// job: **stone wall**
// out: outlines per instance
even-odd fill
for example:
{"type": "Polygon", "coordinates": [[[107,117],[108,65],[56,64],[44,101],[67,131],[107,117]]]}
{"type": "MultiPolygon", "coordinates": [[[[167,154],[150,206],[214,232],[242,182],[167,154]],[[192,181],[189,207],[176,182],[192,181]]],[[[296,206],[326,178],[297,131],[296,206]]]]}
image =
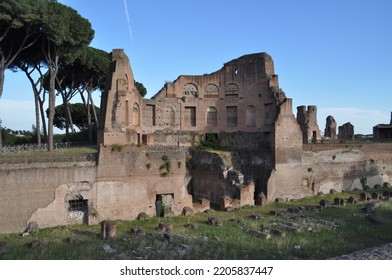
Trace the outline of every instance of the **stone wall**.
{"type": "Polygon", "coordinates": [[[151,100],[145,100],[143,112],[146,113],[144,130],[151,132],[155,129],[165,129],[187,131],[222,132],[235,132],[239,131],[252,132],[271,132],[271,126],[277,114],[277,99],[284,97],[284,93],[280,91],[275,92],[272,88],[278,88],[278,78],[274,73],[273,59],[266,53],[258,53],[244,56],[226,63],[223,68],[211,74],[199,75],[181,75],[173,82],[165,84],[161,91],[156,94],[151,100]]]}
{"type": "Polygon", "coordinates": [[[292,112],[292,99],[288,99],[280,105],[280,112],[278,118],[275,123],[274,143],[272,149],[274,153],[274,159],[271,174],[268,181],[267,192],[266,197],[269,202],[278,197],[292,197],[301,195],[303,192],[299,188],[301,185],[301,178],[297,175],[301,166],[302,158],[302,132],[298,123],[292,112]]]}
{"type": "Polygon", "coordinates": [[[148,150],[136,147],[128,146],[119,151],[112,151],[110,147],[101,147],[97,175],[97,208],[100,220],[107,219],[118,219],[129,220],[136,219],[139,213],[143,212],[150,216],[155,216],[159,212],[157,208],[157,199],[164,195],[170,195],[174,198],[171,211],[176,215],[181,214],[184,207],[188,207],[192,208],[192,197],[187,191],[187,185],[190,179],[186,174],[185,152],[180,150],[173,150],[169,149],[159,150],[148,150]]]}
{"type": "Polygon", "coordinates": [[[218,152],[218,153],[203,151],[195,151],[192,156],[189,166],[192,178],[191,183],[190,190],[195,200],[203,199],[207,199],[224,209],[228,207],[240,207],[246,205],[255,205],[255,185],[253,180],[246,176],[238,169],[233,167],[233,165],[240,166],[239,157],[229,152],[218,152]]]}
{"type": "Polygon", "coordinates": [[[360,182],[360,177],[366,177],[368,186],[372,187],[376,184],[381,184],[392,181],[392,143],[366,143],[364,144],[334,144],[312,145],[304,145],[303,163],[304,167],[303,172],[315,178],[315,194],[319,191],[327,193],[331,187],[337,190],[337,191],[359,189],[363,188],[360,182]]]}
{"type": "Polygon", "coordinates": [[[176,141],[179,132],[210,133],[233,133],[242,132],[263,134],[262,141],[272,142],[273,125],[278,113],[278,103],[285,98],[284,92],[279,88],[278,77],[274,72],[274,65],[271,56],[265,53],[259,53],[246,55],[228,62],[219,70],[210,74],[200,75],[181,75],[174,82],[166,83],[158,93],[150,99],[143,99],[134,85],[133,73],[128,58],[122,49],[115,49],[112,53],[112,61],[108,77],[107,88],[101,97],[101,115],[100,126],[98,130],[98,143],[106,145],[119,144],[176,145],[184,145],[183,139],[176,141]],[[167,137],[170,132],[174,137],[168,137],[163,141],[157,140],[157,133],[164,131],[167,137]]]}
{"type": "Polygon", "coordinates": [[[39,226],[54,226],[64,224],[69,224],[75,222],[68,212],[68,203],[64,200],[66,196],[76,198],[80,191],[87,191],[92,188],[96,175],[96,167],[95,162],[73,162],[71,163],[62,163],[42,164],[12,165],[0,166],[0,214],[0,233],[5,233],[20,232],[26,229],[28,223],[34,215],[46,208],[49,208],[42,219],[39,214],[39,222],[39,226]],[[61,192],[61,198],[58,204],[52,204],[58,197],[61,192]]]}

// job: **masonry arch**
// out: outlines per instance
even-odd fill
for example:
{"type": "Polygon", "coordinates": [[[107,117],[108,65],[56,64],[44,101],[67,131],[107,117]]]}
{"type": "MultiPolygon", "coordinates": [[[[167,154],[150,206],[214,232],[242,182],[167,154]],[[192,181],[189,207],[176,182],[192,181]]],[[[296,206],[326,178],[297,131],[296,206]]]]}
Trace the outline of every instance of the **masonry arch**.
{"type": "Polygon", "coordinates": [[[219,87],[214,84],[208,84],[205,88],[205,97],[218,97],[219,93],[219,87]]]}
{"type": "Polygon", "coordinates": [[[225,89],[225,95],[228,97],[238,97],[239,91],[239,87],[235,83],[231,83],[227,85],[225,89]]]}
{"type": "Polygon", "coordinates": [[[190,97],[197,97],[198,95],[198,91],[197,86],[191,83],[188,83],[184,85],[183,90],[183,96],[190,97]]]}
{"type": "Polygon", "coordinates": [[[211,106],[212,107],[207,108],[206,117],[206,122],[207,126],[212,127],[216,127],[217,125],[217,110],[216,108],[211,106]]]}

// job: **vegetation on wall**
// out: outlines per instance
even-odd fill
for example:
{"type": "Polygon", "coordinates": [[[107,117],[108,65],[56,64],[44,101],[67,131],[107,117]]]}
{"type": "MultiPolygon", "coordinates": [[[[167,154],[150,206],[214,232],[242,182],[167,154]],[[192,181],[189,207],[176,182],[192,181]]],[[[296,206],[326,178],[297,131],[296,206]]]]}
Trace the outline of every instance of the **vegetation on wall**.
{"type": "Polygon", "coordinates": [[[163,155],[161,159],[165,162],[164,163],[160,165],[159,169],[161,173],[160,174],[161,177],[165,177],[170,174],[171,164],[169,157],[167,155],[163,155]]]}
{"type": "Polygon", "coordinates": [[[121,152],[126,145],[120,144],[113,144],[111,148],[111,151],[114,151],[121,152]]]}

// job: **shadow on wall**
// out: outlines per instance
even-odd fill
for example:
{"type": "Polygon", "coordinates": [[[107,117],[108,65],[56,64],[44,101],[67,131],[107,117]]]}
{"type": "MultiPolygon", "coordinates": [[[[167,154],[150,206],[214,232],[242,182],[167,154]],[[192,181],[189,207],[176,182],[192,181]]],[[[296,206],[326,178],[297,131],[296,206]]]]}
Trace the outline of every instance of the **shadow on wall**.
{"type": "Polygon", "coordinates": [[[384,178],[381,172],[380,168],[374,160],[366,160],[354,164],[350,167],[349,171],[344,173],[342,177],[342,190],[350,190],[372,188],[377,184],[383,185],[384,181],[384,178]]]}
{"type": "Polygon", "coordinates": [[[237,151],[233,151],[229,153],[230,157],[229,161],[235,170],[239,170],[243,174],[244,178],[244,182],[254,182],[255,188],[254,198],[257,199],[257,197],[263,193],[268,198],[268,193],[267,189],[268,181],[271,175],[272,170],[271,157],[271,152],[267,150],[263,151],[257,150],[239,150],[237,151]]]}

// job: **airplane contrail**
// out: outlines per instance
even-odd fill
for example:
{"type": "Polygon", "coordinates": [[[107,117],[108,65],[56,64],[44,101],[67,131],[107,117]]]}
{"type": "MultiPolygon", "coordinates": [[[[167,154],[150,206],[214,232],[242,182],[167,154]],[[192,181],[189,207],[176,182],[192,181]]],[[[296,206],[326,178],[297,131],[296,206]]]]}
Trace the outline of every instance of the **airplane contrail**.
{"type": "Polygon", "coordinates": [[[125,13],[128,25],[129,35],[132,42],[133,40],[133,36],[131,24],[129,13],[128,11],[127,0],[124,0],[124,3],[125,13]]]}

